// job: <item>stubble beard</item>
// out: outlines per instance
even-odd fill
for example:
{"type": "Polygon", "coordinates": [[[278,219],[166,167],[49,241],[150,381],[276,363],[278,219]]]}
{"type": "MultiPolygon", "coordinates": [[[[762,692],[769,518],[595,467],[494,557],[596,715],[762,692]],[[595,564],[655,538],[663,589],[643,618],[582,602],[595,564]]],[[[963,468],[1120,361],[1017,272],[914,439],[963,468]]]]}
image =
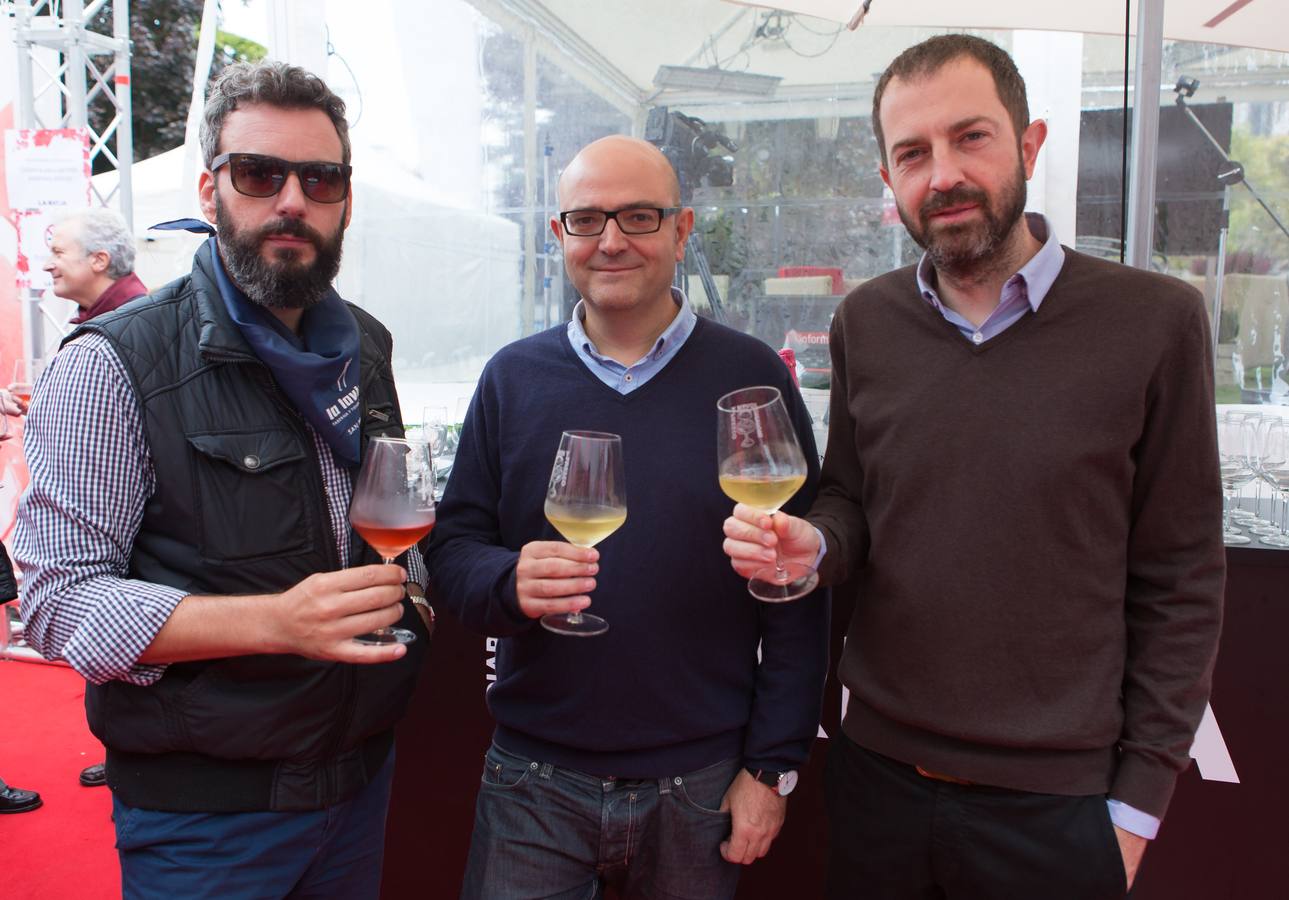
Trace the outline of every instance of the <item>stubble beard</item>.
{"type": "Polygon", "coordinates": [[[960,185],[947,193],[935,193],[920,206],[915,220],[902,205],[896,205],[902,221],[914,241],[925,250],[936,271],[958,279],[978,278],[1000,267],[1006,268],[1005,247],[1023,216],[1028,195],[1024,169],[1018,164],[1014,177],[1000,192],[995,204],[985,190],[960,185]],[[938,211],[970,203],[977,204],[984,220],[931,228],[931,216],[938,211]]]}
{"type": "Polygon", "coordinates": [[[318,303],[331,287],[340,267],[344,232],[343,220],[329,239],[298,219],[277,218],[252,231],[239,228],[216,196],[216,220],[221,257],[231,279],[254,303],[269,309],[306,309],[318,303]],[[275,248],[271,261],[263,255],[263,242],[274,234],[307,238],[314,247],[314,260],[310,263],[303,262],[299,251],[289,247],[275,248]]]}

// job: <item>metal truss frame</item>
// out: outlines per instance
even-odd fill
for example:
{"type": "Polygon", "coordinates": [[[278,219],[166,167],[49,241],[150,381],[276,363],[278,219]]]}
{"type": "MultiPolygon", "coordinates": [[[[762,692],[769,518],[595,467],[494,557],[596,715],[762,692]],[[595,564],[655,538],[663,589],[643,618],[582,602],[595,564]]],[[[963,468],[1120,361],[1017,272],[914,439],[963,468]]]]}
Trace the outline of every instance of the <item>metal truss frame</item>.
{"type": "MultiPolygon", "coordinates": [[[[134,163],[132,120],[129,21],[128,0],[111,2],[113,31],[110,35],[91,30],[90,24],[108,5],[108,0],[8,0],[5,11],[14,17],[14,38],[17,49],[18,86],[15,125],[21,129],[87,128],[90,138],[90,163],[101,157],[109,161],[119,174],[117,185],[105,194],[91,184],[91,199],[100,206],[117,208],[129,227],[133,228],[132,168],[134,163]],[[102,96],[111,104],[114,114],[100,133],[89,124],[89,105],[102,96]]],[[[50,324],[58,334],[66,331],[66,324],[55,320],[41,307],[39,294],[28,289],[24,293],[24,329],[29,357],[38,358],[44,355],[43,325],[50,324]]]]}

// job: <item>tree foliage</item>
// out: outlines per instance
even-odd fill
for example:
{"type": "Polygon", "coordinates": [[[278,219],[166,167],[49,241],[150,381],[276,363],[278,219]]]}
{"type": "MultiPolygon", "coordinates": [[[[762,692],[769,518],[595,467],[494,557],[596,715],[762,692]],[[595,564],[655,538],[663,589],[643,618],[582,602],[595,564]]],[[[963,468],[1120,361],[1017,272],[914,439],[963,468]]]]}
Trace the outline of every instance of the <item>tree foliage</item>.
{"type": "MultiPolygon", "coordinates": [[[[135,160],[142,160],[182,145],[191,97],[192,81],[203,6],[202,0],[130,0],[131,72],[132,123],[135,160]]],[[[219,31],[211,72],[212,79],[230,62],[240,59],[260,59],[266,54],[265,47],[244,38],[219,31]]],[[[109,124],[115,112],[113,105],[101,95],[92,102],[89,111],[89,123],[99,134],[109,124]]],[[[92,30],[102,33],[112,33],[112,11],[109,3],[92,22],[92,30]]],[[[101,154],[96,161],[96,170],[112,167],[101,154]]]]}
{"type": "MultiPolygon", "coordinates": [[[[1255,135],[1244,128],[1233,131],[1230,157],[1244,165],[1246,177],[1282,222],[1289,222],[1289,135],[1255,135]]],[[[1251,271],[1263,268],[1283,270],[1289,262],[1289,241],[1247,190],[1236,185],[1233,189],[1229,240],[1231,251],[1249,256],[1251,271]]]]}

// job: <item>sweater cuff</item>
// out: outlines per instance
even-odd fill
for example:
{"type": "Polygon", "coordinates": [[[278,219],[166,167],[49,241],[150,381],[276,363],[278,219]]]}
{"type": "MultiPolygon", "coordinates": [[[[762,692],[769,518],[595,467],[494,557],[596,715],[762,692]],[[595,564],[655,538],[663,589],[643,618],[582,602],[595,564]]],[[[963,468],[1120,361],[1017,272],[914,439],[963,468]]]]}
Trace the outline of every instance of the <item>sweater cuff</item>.
{"type": "Polygon", "coordinates": [[[846,562],[844,548],[824,523],[811,520],[807,520],[821,536],[821,551],[816,566],[821,585],[834,585],[846,580],[846,562]]]}
{"type": "Polygon", "coordinates": [[[498,595],[500,609],[506,618],[516,626],[516,630],[531,623],[531,619],[525,615],[520,606],[517,595],[517,566],[511,566],[504,579],[499,586],[498,595]]]}
{"type": "Polygon", "coordinates": [[[1164,818],[1176,784],[1177,774],[1173,769],[1138,754],[1123,753],[1108,797],[1161,820],[1164,818]]]}

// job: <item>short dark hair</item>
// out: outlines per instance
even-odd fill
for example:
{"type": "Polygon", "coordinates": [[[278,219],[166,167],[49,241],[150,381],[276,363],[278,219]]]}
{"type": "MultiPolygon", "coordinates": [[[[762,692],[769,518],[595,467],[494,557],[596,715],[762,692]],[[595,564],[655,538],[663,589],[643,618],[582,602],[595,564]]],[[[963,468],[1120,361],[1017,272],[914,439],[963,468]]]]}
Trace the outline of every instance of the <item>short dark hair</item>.
{"type": "Polygon", "coordinates": [[[210,87],[200,129],[200,141],[205,165],[209,168],[218,153],[223,124],[228,114],[244,104],[261,104],[288,109],[318,109],[326,113],[334,125],[342,146],[342,162],[348,164],[352,158],[344,101],[330,90],[322,79],[302,68],[281,62],[268,60],[257,62],[238,62],[227,66],[210,87]]]}
{"type": "Polygon", "coordinates": [[[880,105],[886,89],[892,79],[912,80],[932,76],[949,63],[965,56],[980,63],[990,72],[999,98],[1011,119],[1018,141],[1030,122],[1025,83],[1009,54],[989,41],[968,34],[947,34],[933,37],[905,50],[884,71],[876,86],[873,99],[872,122],[883,165],[888,165],[883,130],[880,118],[880,105]]]}

